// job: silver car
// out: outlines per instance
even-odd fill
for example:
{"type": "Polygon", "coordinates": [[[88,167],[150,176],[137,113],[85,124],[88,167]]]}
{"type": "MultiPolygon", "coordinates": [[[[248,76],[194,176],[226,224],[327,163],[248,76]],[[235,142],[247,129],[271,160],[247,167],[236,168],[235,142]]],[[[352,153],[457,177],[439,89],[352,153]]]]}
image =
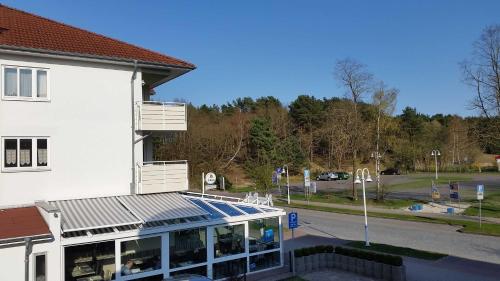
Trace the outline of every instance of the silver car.
{"type": "Polygon", "coordinates": [[[338,179],[338,175],[336,173],[330,172],[323,172],[317,176],[316,180],[320,180],[327,181],[336,180],[338,179]]]}

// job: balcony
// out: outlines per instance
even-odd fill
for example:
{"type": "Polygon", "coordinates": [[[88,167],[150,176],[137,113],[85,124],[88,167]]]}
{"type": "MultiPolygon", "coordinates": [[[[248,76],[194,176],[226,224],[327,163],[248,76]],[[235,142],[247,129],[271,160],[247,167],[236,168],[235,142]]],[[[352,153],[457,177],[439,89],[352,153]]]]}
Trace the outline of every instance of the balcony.
{"type": "Polygon", "coordinates": [[[187,130],[187,123],[186,104],[182,103],[169,102],[147,101],[136,103],[136,130],[149,131],[183,131],[187,130]]]}
{"type": "Polygon", "coordinates": [[[161,161],[145,162],[141,164],[138,164],[137,175],[137,186],[139,194],[143,194],[165,192],[188,191],[188,164],[186,160],[181,160],[179,161],[161,161]]]}

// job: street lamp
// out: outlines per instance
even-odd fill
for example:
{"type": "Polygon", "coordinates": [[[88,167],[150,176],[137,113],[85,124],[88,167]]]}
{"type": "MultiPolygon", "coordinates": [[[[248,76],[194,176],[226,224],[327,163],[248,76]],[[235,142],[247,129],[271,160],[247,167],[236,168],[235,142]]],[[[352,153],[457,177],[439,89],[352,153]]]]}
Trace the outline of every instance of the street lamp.
{"type": "Polygon", "coordinates": [[[290,203],[290,191],[289,186],[290,188],[289,181],[289,176],[288,169],[288,165],[284,164],[286,165],[283,165],[283,172],[285,172],[285,166],[286,168],[287,185],[287,200],[289,206],[290,203]]]}
{"type": "Polygon", "coordinates": [[[436,150],[432,150],[431,155],[432,156],[434,156],[435,160],[435,178],[437,181],[438,177],[438,168],[437,157],[441,155],[439,150],[435,149],[436,150]]]}
{"type": "Polygon", "coordinates": [[[371,157],[375,159],[376,176],[377,188],[377,200],[379,199],[380,193],[379,195],[380,189],[380,160],[382,157],[382,155],[377,151],[371,153],[371,157]]]}
{"type": "Polygon", "coordinates": [[[365,246],[370,246],[368,235],[367,213],[366,201],[365,182],[372,182],[372,179],[369,172],[368,168],[364,168],[362,169],[358,169],[356,172],[356,178],[354,182],[355,183],[357,184],[362,183],[363,195],[364,214],[365,222],[365,246]],[[367,175],[365,179],[365,170],[367,175]],[[361,179],[360,176],[360,171],[361,173],[361,179]]]}

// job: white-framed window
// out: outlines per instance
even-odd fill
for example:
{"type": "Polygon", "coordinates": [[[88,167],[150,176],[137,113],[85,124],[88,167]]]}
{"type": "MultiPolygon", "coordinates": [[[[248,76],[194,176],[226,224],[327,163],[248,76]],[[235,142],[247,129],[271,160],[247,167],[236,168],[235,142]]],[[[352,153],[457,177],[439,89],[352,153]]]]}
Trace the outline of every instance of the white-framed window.
{"type": "Polygon", "coordinates": [[[3,65],[1,77],[2,81],[2,98],[5,100],[16,100],[39,101],[49,101],[49,70],[45,68],[38,68],[17,66],[3,65]]]}
{"type": "Polygon", "coordinates": [[[11,171],[30,171],[46,170],[50,169],[50,161],[49,157],[50,141],[49,137],[2,137],[2,171],[6,172],[11,171]]]}

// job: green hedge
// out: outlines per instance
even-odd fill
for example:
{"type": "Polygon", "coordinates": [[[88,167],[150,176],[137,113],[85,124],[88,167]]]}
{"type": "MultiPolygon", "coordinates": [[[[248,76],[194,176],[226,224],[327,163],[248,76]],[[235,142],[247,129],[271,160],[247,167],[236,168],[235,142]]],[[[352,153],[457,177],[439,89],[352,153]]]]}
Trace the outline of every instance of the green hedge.
{"type": "Polygon", "coordinates": [[[330,245],[322,245],[318,246],[305,248],[297,249],[294,250],[294,256],[296,257],[300,257],[307,256],[320,253],[333,253],[334,251],[334,247],[330,245]]]}
{"type": "Polygon", "coordinates": [[[370,260],[378,262],[395,266],[400,266],[404,263],[402,257],[394,255],[383,254],[367,251],[349,248],[341,247],[334,247],[330,245],[322,245],[318,246],[298,249],[294,250],[294,256],[298,258],[298,257],[302,257],[316,254],[321,253],[331,253],[335,252],[337,254],[354,257],[362,259],[370,260]]]}
{"type": "Polygon", "coordinates": [[[377,262],[391,265],[396,266],[400,266],[404,263],[402,257],[393,255],[382,254],[366,251],[355,249],[339,247],[335,247],[335,253],[337,254],[354,257],[362,259],[371,260],[377,262]]]}

